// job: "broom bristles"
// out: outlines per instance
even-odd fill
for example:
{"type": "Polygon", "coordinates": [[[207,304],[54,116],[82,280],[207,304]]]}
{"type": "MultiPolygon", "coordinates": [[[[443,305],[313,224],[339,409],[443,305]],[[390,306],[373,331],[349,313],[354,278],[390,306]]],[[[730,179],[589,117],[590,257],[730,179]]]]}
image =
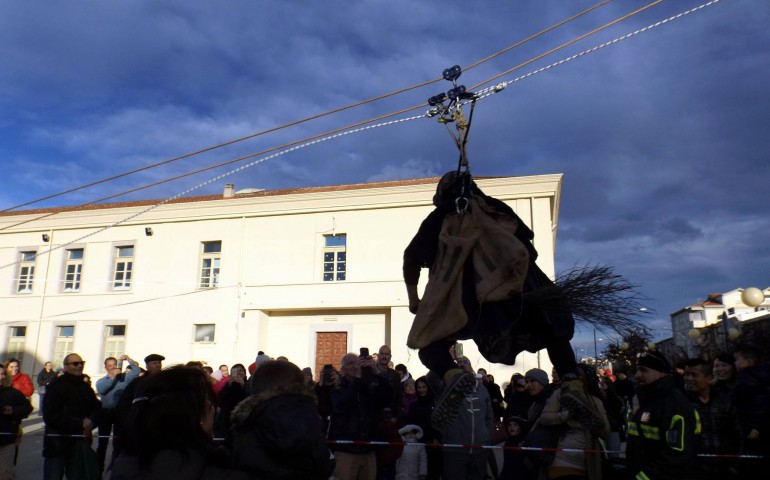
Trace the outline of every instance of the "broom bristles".
{"type": "Polygon", "coordinates": [[[621,275],[614,272],[614,268],[607,266],[582,266],[573,268],[562,274],[556,279],[555,284],[537,289],[524,295],[524,302],[533,306],[541,305],[546,308],[569,310],[578,322],[588,323],[601,331],[612,330],[623,336],[637,329],[646,328],[641,322],[640,318],[645,310],[642,301],[649,300],[637,291],[638,286],[630,283],[621,275]]]}

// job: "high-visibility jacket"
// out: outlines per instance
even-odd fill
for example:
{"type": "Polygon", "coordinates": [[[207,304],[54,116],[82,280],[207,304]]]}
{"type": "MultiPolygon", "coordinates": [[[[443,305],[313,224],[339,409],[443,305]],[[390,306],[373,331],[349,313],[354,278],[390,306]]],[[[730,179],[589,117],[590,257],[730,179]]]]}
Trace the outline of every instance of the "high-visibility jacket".
{"type": "Polygon", "coordinates": [[[626,455],[630,478],[637,480],[686,480],[696,478],[695,463],[697,452],[697,440],[701,427],[697,412],[687,399],[683,392],[676,388],[672,376],[666,376],[649,385],[638,388],[639,407],[628,424],[628,437],[626,455]]]}

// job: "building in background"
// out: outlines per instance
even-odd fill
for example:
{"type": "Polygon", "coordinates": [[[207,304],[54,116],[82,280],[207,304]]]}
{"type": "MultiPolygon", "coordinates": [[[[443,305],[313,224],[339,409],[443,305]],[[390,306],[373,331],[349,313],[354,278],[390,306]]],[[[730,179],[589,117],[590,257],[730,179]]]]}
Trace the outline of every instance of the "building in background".
{"type": "MultiPolygon", "coordinates": [[[[766,298],[761,305],[754,307],[744,304],[741,298],[744,288],[738,288],[725,293],[710,293],[705,300],[685,307],[671,314],[671,325],[672,337],[658,343],[658,348],[671,359],[683,359],[701,356],[712,356],[719,351],[728,350],[732,342],[753,341],[752,337],[760,335],[770,327],[770,301],[766,298]]],[[[770,287],[763,290],[767,298],[770,294],[770,287]]]]}
{"type": "MultiPolygon", "coordinates": [[[[88,360],[86,373],[101,377],[103,358],[127,353],[137,359],[154,352],[165,354],[168,365],[195,359],[214,365],[252,362],[260,349],[272,356],[284,355],[301,367],[311,366],[315,375],[326,362],[337,366],[343,354],[365,346],[375,353],[383,342],[392,346],[394,360],[418,374],[425,372],[415,352],[406,349],[406,339],[412,320],[402,279],[402,253],[429,211],[438,178],[268,191],[249,189],[238,194],[229,184],[222,195],[182,198],[151,209],[158,201],[142,201],[69,208],[57,208],[0,213],[0,347],[3,358],[19,357],[24,371],[35,375],[49,359],[58,367],[66,354],[75,351],[88,360]]],[[[539,266],[552,277],[562,175],[557,174],[526,177],[479,178],[476,183],[488,194],[507,202],[534,231],[539,266]]],[[[539,356],[523,353],[517,366],[508,368],[487,365],[470,341],[465,350],[476,367],[487,366],[503,383],[514,370],[523,372],[538,365],[539,356]]],[[[550,371],[547,355],[543,353],[541,367],[550,371]]],[[[421,280],[423,289],[428,273],[421,280]]]]}

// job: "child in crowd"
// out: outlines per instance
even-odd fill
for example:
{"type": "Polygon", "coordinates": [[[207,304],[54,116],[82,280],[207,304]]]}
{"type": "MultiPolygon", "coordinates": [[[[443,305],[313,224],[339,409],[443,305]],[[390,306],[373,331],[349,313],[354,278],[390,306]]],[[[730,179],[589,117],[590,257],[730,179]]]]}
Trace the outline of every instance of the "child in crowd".
{"type": "Polygon", "coordinates": [[[414,424],[410,424],[398,429],[402,439],[405,443],[402,455],[398,460],[396,464],[396,480],[425,480],[427,477],[427,457],[424,445],[417,442],[422,439],[423,435],[422,428],[414,424]]]}
{"type": "Polygon", "coordinates": [[[505,445],[503,469],[500,475],[500,480],[529,480],[534,478],[532,471],[525,465],[525,456],[523,451],[515,448],[519,447],[526,437],[527,422],[524,418],[517,416],[513,416],[506,419],[506,427],[508,435],[505,445]]]}

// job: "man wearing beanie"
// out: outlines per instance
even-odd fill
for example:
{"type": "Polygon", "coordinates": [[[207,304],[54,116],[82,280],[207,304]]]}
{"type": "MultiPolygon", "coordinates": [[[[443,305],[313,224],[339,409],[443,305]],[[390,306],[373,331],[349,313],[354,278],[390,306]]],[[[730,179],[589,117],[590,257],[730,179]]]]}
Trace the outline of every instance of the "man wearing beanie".
{"type": "Polygon", "coordinates": [[[671,367],[665,356],[655,350],[639,354],[637,364],[638,368],[635,377],[638,381],[637,395],[639,400],[639,407],[628,426],[628,439],[626,452],[627,466],[631,478],[641,480],[685,480],[694,478],[697,443],[696,435],[700,434],[700,426],[698,416],[682,391],[675,387],[671,372],[671,367]]]}

